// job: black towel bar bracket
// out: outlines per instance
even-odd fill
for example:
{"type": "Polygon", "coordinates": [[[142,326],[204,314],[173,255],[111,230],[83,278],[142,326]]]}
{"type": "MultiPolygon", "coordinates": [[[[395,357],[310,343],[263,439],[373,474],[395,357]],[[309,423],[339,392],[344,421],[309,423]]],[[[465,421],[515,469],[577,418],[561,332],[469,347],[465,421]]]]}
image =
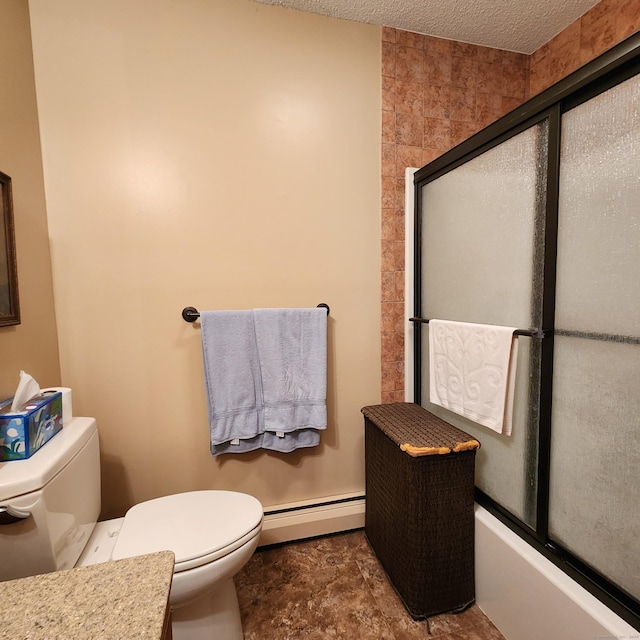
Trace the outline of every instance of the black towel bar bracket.
{"type": "MultiPolygon", "coordinates": [[[[519,336],[525,336],[535,338],[540,338],[540,339],[545,337],[545,332],[542,330],[537,328],[528,330],[518,329],[514,331],[514,335],[519,336]]],[[[424,324],[428,324],[430,320],[424,318],[413,317],[409,318],[410,323],[411,322],[424,324]]]]}
{"type": "MultiPolygon", "coordinates": [[[[182,311],[182,318],[187,322],[194,322],[199,319],[200,315],[199,311],[194,307],[185,307],[182,311]]],[[[324,303],[319,303],[316,308],[326,308],[327,317],[330,312],[330,308],[328,304],[324,303]]]]}
{"type": "Polygon", "coordinates": [[[192,307],[185,307],[182,311],[182,318],[187,322],[195,322],[200,316],[200,314],[196,308],[192,307]]]}

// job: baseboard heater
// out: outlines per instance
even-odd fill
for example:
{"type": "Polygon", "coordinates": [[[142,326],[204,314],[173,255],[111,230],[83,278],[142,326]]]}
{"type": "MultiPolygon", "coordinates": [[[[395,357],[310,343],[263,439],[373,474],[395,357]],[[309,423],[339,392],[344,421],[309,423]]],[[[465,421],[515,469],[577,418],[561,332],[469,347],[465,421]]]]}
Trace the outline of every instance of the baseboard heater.
{"type": "Polygon", "coordinates": [[[364,527],[365,505],[365,496],[361,493],[354,493],[327,497],[325,498],[273,506],[265,508],[264,521],[259,543],[260,547],[362,528],[364,527]]]}

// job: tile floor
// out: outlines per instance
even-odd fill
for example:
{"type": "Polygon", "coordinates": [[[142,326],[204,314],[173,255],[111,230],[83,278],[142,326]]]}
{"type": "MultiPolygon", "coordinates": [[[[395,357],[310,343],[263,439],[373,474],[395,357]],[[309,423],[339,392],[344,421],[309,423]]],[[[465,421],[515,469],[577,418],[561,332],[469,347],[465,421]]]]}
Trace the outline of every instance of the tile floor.
{"type": "Polygon", "coordinates": [[[439,640],[505,640],[501,634],[476,605],[458,614],[446,614],[415,622],[405,609],[369,545],[362,530],[294,543],[258,551],[235,579],[246,640],[322,640],[329,639],[366,640],[409,640],[431,638],[439,640]]]}

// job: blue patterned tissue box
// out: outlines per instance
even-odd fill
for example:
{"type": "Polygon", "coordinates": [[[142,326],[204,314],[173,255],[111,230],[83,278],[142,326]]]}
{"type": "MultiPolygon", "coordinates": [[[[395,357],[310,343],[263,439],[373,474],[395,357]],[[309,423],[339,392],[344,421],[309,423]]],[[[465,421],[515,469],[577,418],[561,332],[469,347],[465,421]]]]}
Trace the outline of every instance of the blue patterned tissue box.
{"type": "Polygon", "coordinates": [[[12,411],[11,406],[13,398],[0,402],[0,461],[22,460],[30,457],[57,433],[62,429],[62,394],[58,392],[44,392],[31,399],[18,411],[12,411]]]}

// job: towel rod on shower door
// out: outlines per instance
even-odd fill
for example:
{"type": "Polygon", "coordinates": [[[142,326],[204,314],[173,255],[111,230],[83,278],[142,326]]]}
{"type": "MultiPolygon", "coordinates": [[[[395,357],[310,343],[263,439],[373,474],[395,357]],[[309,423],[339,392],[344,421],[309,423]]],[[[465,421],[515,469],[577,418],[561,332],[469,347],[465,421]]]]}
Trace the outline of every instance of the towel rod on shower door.
{"type": "MultiPolygon", "coordinates": [[[[519,336],[528,336],[534,338],[544,338],[545,334],[543,330],[535,328],[537,329],[524,330],[518,329],[514,331],[514,335],[519,336]]],[[[409,322],[428,324],[430,320],[424,318],[413,317],[409,318],[409,322]]]]}
{"type": "MultiPolygon", "coordinates": [[[[195,322],[200,316],[199,311],[194,307],[187,307],[182,310],[182,318],[187,322],[195,322]]],[[[328,304],[324,303],[319,303],[316,308],[325,308],[328,316],[330,312],[330,308],[328,304]]]]}

